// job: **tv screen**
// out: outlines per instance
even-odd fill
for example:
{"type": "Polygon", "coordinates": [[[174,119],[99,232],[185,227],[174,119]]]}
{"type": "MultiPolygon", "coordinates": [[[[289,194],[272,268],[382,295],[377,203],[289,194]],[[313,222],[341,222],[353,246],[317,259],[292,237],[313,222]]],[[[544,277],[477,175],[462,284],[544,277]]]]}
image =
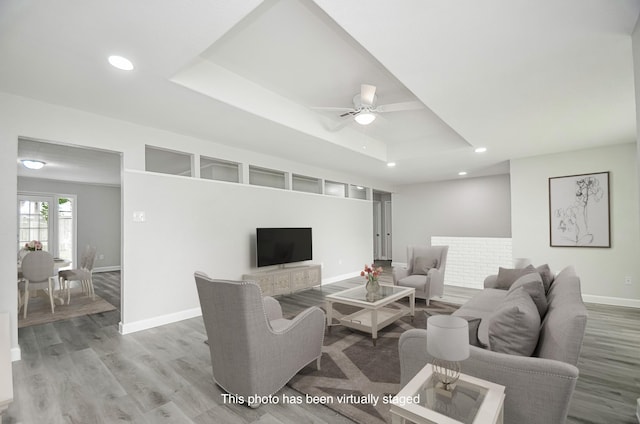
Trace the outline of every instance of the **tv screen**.
{"type": "Polygon", "coordinates": [[[258,267],[304,261],[312,259],[312,228],[256,228],[257,263],[258,267]]]}

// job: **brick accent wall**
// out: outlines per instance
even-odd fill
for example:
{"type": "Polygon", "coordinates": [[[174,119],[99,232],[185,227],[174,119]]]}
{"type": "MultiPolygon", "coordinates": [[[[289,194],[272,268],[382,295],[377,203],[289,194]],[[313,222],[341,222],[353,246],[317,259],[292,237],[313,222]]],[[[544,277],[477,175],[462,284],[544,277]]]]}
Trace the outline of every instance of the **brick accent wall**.
{"type": "Polygon", "coordinates": [[[482,289],[484,278],[489,275],[497,273],[499,267],[513,268],[512,251],[512,238],[459,237],[431,236],[431,245],[449,245],[445,275],[445,284],[448,285],[482,289]]]}

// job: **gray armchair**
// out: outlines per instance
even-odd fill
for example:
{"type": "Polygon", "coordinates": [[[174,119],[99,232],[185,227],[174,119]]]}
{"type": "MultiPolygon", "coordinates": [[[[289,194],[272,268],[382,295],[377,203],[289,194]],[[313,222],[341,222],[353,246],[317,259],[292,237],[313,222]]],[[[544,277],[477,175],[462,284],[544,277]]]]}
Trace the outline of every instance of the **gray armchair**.
{"type": "Polygon", "coordinates": [[[250,397],[272,395],[283,387],[295,374],[315,359],[319,370],[325,326],[325,314],[319,307],[308,308],[292,319],[284,319],[279,302],[271,297],[263,298],[259,286],[253,282],[210,279],[205,273],[195,272],[195,278],[210,350],[214,379],[221,388],[231,394],[241,396],[252,407],[258,406],[259,402],[248,402],[250,397]]]}
{"type": "Polygon", "coordinates": [[[394,285],[409,287],[415,288],[415,294],[416,298],[425,299],[428,306],[429,300],[434,297],[443,295],[444,287],[444,277],[448,250],[448,246],[435,246],[431,247],[423,246],[408,246],[407,251],[407,268],[393,268],[393,281],[394,285]]]}

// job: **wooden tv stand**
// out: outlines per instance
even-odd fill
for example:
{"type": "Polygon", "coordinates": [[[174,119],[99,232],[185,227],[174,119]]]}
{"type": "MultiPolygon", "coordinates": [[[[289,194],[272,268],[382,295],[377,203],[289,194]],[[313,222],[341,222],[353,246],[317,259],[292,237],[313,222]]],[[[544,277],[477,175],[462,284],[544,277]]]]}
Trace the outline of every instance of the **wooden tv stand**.
{"type": "Polygon", "coordinates": [[[321,284],[321,265],[305,265],[303,266],[293,266],[258,272],[243,275],[242,279],[248,281],[255,281],[261,288],[263,295],[270,296],[288,294],[307,289],[321,284]]]}

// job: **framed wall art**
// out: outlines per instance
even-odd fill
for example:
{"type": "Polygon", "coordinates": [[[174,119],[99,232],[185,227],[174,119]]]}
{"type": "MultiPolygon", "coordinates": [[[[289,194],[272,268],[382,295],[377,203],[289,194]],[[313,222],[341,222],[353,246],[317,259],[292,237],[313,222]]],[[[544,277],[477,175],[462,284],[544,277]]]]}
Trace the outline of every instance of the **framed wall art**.
{"type": "Polygon", "coordinates": [[[549,178],[550,246],[555,247],[611,247],[610,232],[609,171],[597,173],[576,175],[549,178]]]}

